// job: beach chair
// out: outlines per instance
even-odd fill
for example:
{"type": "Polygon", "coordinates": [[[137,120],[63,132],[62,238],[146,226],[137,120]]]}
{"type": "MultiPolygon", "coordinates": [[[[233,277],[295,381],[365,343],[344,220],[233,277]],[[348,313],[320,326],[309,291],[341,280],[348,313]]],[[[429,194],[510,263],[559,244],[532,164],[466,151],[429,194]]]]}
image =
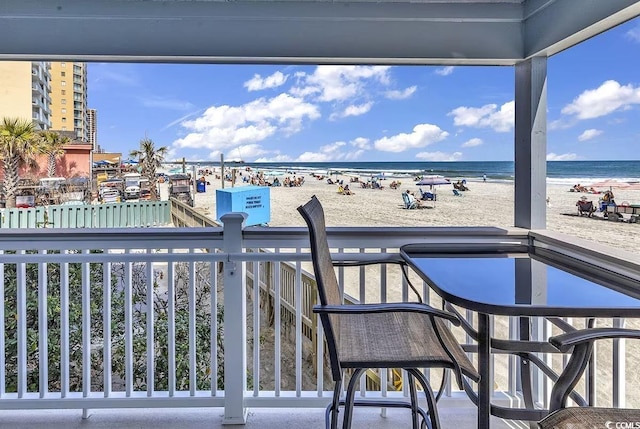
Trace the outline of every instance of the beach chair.
{"type": "Polygon", "coordinates": [[[419,190],[421,194],[421,199],[425,201],[436,201],[437,196],[436,195],[436,194],[429,192],[428,191],[424,192],[419,187],[419,190]]]}
{"type": "Polygon", "coordinates": [[[640,339],[640,330],[635,330],[620,328],[592,328],[573,331],[549,338],[549,342],[562,353],[572,352],[568,362],[552,389],[550,400],[550,414],[538,423],[539,429],[564,429],[587,428],[632,427],[627,425],[616,425],[611,422],[640,422],[640,410],[636,409],[607,408],[587,406],[583,407],[566,407],[566,403],[570,393],[578,382],[592,357],[595,340],[606,339],[620,339],[624,338],[636,340],[640,339]]]}
{"type": "Polygon", "coordinates": [[[579,216],[581,216],[585,215],[591,218],[593,214],[596,210],[596,208],[592,201],[583,200],[579,200],[576,204],[578,208],[578,212],[579,216]]]}
{"type": "Polygon", "coordinates": [[[451,190],[453,191],[454,196],[461,197],[464,195],[456,189],[451,190]]]}
{"type": "Polygon", "coordinates": [[[411,201],[407,193],[403,192],[402,195],[405,210],[406,209],[414,209],[418,208],[418,204],[417,201],[411,201]]]}
{"type": "Polygon", "coordinates": [[[462,377],[466,376],[475,381],[479,381],[479,376],[469,359],[448,327],[448,323],[459,326],[460,322],[456,316],[423,303],[418,293],[418,302],[358,304],[344,304],[342,290],[336,277],[335,266],[352,267],[383,263],[403,264],[403,260],[353,261],[333,262],[328,243],[323,208],[315,195],[310,201],[298,208],[309,229],[311,255],[320,304],[313,306],[314,313],[319,314],[325,337],[332,377],[335,383],[332,402],[328,405],[325,415],[325,428],[337,428],[339,408],[344,408],[343,428],[350,428],[354,406],[395,407],[407,408],[411,411],[413,429],[423,427],[440,428],[435,396],[422,368],[447,368],[452,370],[458,385],[462,389],[462,377]],[[360,389],[360,377],[370,368],[392,369],[399,368],[407,372],[409,400],[400,402],[383,398],[355,400],[355,391],[360,389]],[[416,382],[422,387],[428,408],[428,412],[419,406],[416,382]],[[344,399],[341,398],[345,370],[351,373],[344,399]]]}

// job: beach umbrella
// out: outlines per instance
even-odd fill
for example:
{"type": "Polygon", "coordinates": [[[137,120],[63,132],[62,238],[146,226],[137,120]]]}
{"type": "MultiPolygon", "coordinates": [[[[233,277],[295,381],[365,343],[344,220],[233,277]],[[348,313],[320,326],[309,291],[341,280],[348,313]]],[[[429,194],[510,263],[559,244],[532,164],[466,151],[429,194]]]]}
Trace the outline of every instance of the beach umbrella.
{"type": "MultiPolygon", "coordinates": [[[[442,176],[425,176],[415,184],[421,186],[429,186],[431,187],[441,185],[450,185],[451,183],[450,181],[442,176]]],[[[434,197],[433,205],[434,209],[436,204],[434,197]]],[[[436,194],[434,187],[434,195],[436,194]]]]}
{"type": "Polygon", "coordinates": [[[630,184],[625,182],[621,182],[616,180],[610,179],[594,183],[588,186],[589,188],[593,187],[594,188],[611,188],[609,189],[615,188],[620,189],[625,188],[629,188],[630,184]]]}

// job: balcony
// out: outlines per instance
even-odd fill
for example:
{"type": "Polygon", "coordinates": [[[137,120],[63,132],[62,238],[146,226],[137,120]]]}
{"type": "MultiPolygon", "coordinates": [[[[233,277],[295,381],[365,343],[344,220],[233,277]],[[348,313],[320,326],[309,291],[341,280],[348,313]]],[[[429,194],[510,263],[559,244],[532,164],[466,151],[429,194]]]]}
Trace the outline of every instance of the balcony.
{"type": "MultiPolygon", "coordinates": [[[[4,283],[0,311],[0,330],[8,333],[0,339],[0,401],[4,421],[16,428],[30,428],[37,422],[47,422],[48,427],[77,426],[82,411],[95,414],[86,424],[104,428],[122,421],[143,428],[163,428],[169,420],[186,428],[219,425],[242,420],[244,406],[251,410],[247,427],[323,427],[323,407],[330,401],[332,381],[326,373],[327,361],[323,351],[323,334],[311,310],[316,294],[310,268],[306,230],[301,228],[234,228],[230,222],[225,228],[75,229],[4,230],[0,260],[4,283]],[[212,307],[223,311],[224,317],[210,317],[212,307]],[[199,408],[168,412],[154,408],[199,408]],[[150,312],[147,302],[155,302],[150,312]]],[[[401,245],[416,241],[441,244],[514,242],[553,249],[566,255],[592,260],[598,269],[636,275],[639,264],[604,246],[583,250],[581,240],[553,238],[543,232],[489,228],[420,228],[329,228],[329,241],[338,258],[364,259],[396,252],[401,245]]],[[[356,286],[345,291],[345,298],[353,302],[408,301],[412,295],[398,268],[338,268],[338,281],[356,286]]],[[[598,364],[608,369],[602,379],[581,387],[583,395],[637,405],[637,394],[625,390],[624,366],[636,366],[621,340],[604,357],[598,356],[598,364]]],[[[440,408],[444,428],[475,427],[475,407],[455,385],[447,382],[440,408]]],[[[518,377],[510,357],[494,356],[493,402],[516,405],[521,399],[518,377]]],[[[408,391],[403,375],[381,372],[362,382],[361,396],[403,398],[408,391]]],[[[395,427],[409,420],[405,411],[388,410],[389,419],[380,418],[380,410],[357,410],[355,427],[395,427]]],[[[535,378],[536,398],[544,405],[550,384],[544,377],[535,378]]],[[[496,317],[493,323],[504,328],[506,337],[513,335],[513,319],[496,317]]],[[[437,308],[442,301],[422,283],[421,296],[437,308]]],[[[522,427],[522,423],[504,422],[496,418],[493,427],[522,427]]],[[[434,386],[439,386],[440,374],[436,370],[429,374],[434,386]]],[[[461,343],[473,343],[462,332],[458,332],[461,343]]],[[[411,275],[412,283],[420,285],[419,277],[411,275]]],[[[585,321],[566,320],[580,327],[585,321]]],[[[619,327],[621,320],[609,320],[619,327]]]]}

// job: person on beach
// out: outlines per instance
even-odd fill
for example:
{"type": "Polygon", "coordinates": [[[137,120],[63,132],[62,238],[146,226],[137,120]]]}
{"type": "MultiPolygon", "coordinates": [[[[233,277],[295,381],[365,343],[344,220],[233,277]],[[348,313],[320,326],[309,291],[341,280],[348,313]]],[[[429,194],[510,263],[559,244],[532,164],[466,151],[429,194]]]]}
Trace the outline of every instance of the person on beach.
{"type": "Polygon", "coordinates": [[[483,182],[486,182],[486,178],[487,178],[485,173],[484,175],[483,173],[483,182]]]}

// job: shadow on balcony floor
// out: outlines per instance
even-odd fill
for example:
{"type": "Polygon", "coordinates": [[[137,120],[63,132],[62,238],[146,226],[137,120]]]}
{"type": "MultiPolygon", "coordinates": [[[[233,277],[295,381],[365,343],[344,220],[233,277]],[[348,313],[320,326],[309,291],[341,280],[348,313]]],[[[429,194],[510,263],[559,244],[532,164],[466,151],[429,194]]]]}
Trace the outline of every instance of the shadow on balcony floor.
{"type": "MultiPolygon", "coordinates": [[[[93,410],[89,419],[83,421],[80,410],[1,411],[0,428],[23,429],[197,429],[232,429],[236,428],[257,429],[308,429],[324,427],[324,410],[320,409],[283,408],[273,409],[251,409],[247,425],[222,425],[222,409],[143,409],[93,410]]],[[[404,410],[388,410],[386,418],[381,417],[377,409],[361,409],[356,411],[353,425],[354,429],[364,428],[375,429],[410,427],[409,413],[404,410]]],[[[475,410],[471,408],[447,407],[440,407],[441,421],[444,429],[471,429],[475,427],[475,410]]],[[[506,422],[496,418],[492,423],[491,427],[496,429],[525,428],[521,423],[506,422]]]]}

